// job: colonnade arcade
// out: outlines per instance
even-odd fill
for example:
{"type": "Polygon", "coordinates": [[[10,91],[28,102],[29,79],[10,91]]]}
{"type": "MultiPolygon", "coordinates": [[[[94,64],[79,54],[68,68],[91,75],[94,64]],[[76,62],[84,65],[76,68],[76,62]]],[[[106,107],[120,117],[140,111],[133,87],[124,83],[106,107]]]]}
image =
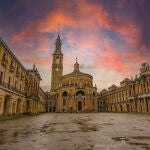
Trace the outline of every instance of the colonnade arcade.
{"type": "Polygon", "coordinates": [[[144,97],[132,98],[125,102],[112,104],[108,104],[106,107],[106,111],[111,112],[111,111],[114,112],[133,112],[146,113],[150,113],[150,97],[146,96],[148,97],[144,97]]]}
{"type": "Polygon", "coordinates": [[[45,104],[43,104],[40,102],[36,100],[30,99],[29,100],[25,99],[25,97],[16,96],[7,94],[4,96],[0,96],[0,115],[12,115],[28,113],[32,113],[45,112],[45,104]]]}

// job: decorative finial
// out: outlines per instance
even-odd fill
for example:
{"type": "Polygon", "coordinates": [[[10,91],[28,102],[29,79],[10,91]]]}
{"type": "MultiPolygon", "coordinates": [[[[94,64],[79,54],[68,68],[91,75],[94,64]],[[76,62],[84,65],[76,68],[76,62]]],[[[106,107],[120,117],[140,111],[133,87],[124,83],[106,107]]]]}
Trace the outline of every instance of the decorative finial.
{"type": "Polygon", "coordinates": [[[77,61],[77,56],[76,58],[76,63],[74,65],[74,72],[79,72],[79,65],[77,61]]]}
{"type": "Polygon", "coordinates": [[[76,61],[77,63],[77,59],[78,59],[76,55],[76,61]]]}

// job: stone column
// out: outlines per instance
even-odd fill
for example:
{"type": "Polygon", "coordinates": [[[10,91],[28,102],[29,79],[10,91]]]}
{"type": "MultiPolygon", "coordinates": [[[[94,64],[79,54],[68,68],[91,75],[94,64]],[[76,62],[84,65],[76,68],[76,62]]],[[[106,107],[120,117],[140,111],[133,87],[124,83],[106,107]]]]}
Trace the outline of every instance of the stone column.
{"type": "Polygon", "coordinates": [[[2,96],[0,96],[0,115],[2,115],[4,111],[4,101],[2,96]]]}
{"type": "Polygon", "coordinates": [[[19,104],[19,113],[22,114],[23,112],[23,106],[24,108],[23,104],[23,100],[21,100],[19,104]]]}
{"type": "Polygon", "coordinates": [[[134,102],[134,112],[137,112],[137,99],[135,99],[134,102]]]}
{"type": "Polygon", "coordinates": [[[13,114],[16,114],[17,110],[17,100],[13,100],[13,104],[12,107],[13,105],[12,110],[13,114]]]}
{"type": "Polygon", "coordinates": [[[34,100],[34,113],[37,113],[38,112],[37,107],[37,101],[34,100]]]}
{"type": "Polygon", "coordinates": [[[13,107],[12,109],[13,101],[13,97],[9,97],[6,99],[4,100],[7,100],[6,105],[5,115],[12,115],[12,113],[13,109],[12,111],[13,107]]]}
{"type": "Polygon", "coordinates": [[[137,101],[136,105],[137,103],[137,112],[140,112],[139,107],[139,101],[140,101],[138,97],[137,101]]]}
{"type": "Polygon", "coordinates": [[[147,108],[146,97],[145,99],[144,97],[143,102],[144,113],[147,113],[148,112],[147,108]]]}
{"type": "Polygon", "coordinates": [[[136,112],[136,107],[135,103],[136,99],[134,99],[133,102],[133,112],[136,112]]]}
{"type": "Polygon", "coordinates": [[[33,100],[33,106],[34,110],[33,113],[36,113],[37,111],[36,102],[37,101],[33,100]]]}
{"type": "Polygon", "coordinates": [[[39,103],[40,102],[36,101],[36,113],[40,112],[39,111],[39,103]]]}
{"type": "Polygon", "coordinates": [[[25,106],[26,102],[27,101],[21,100],[21,108],[20,109],[21,113],[25,113],[26,111],[26,104],[25,106]]]}
{"type": "Polygon", "coordinates": [[[38,104],[38,112],[42,112],[41,109],[41,105],[42,105],[39,101],[38,104]]]}
{"type": "Polygon", "coordinates": [[[41,105],[42,105],[39,101],[38,104],[38,112],[42,112],[41,109],[41,105]]]}
{"type": "Polygon", "coordinates": [[[33,100],[30,100],[29,103],[29,113],[33,113],[34,109],[34,104],[33,100]]]}
{"type": "Polygon", "coordinates": [[[132,112],[131,104],[131,100],[129,100],[129,112],[132,112]]]}
{"type": "Polygon", "coordinates": [[[18,99],[17,102],[17,106],[16,113],[19,114],[21,113],[21,108],[22,110],[21,105],[21,99],[18,99]]]}
{"type": "Polygon", "coordinates": [[[39,111],[39,103],[40,102],[36,101],[36,113],[40,112],[39,111]]]}
{"type": "Polygon", "coordinates": [[[148,97],[147,100],[147,105],[148,111],[150,114],[150,97],[148,97]]]}

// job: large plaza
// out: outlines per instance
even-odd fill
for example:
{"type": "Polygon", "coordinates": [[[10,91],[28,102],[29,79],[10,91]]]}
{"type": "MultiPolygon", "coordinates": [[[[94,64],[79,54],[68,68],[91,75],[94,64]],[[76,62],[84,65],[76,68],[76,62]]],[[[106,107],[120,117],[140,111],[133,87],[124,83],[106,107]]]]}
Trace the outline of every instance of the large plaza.
{"type": "Polygon", "coordinates": [[[140,114],[118,113],[49,113],[45,114],[42,114],[38,116],[34,116],[26,117],[18,119],[3,121],[0,122],[0,150],[25,150],[29,149],[36,150],[128,150],[134,150],[132,149],[141,150],[146,150],[150,149],[150,130],[149,125],[150,121],[149,114],[140,114]]]}

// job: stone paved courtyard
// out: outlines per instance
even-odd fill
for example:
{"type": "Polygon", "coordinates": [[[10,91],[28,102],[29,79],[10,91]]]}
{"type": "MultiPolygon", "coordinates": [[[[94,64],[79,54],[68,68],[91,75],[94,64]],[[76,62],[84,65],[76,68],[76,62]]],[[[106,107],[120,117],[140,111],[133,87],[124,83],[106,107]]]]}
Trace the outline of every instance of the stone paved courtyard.
{"type": "Polygon", "coordinates": [[[132,149],[141,150],[150,150],[150,114],[132,114],[110,113],[75,113],[71,114],[67,113],[50,113],[48,114],[42,114],[38,116],[34,116],[26,117],[18,119],[3,121],[0,122],[0,150],[110,150],[134,150],[132,149]]]}

